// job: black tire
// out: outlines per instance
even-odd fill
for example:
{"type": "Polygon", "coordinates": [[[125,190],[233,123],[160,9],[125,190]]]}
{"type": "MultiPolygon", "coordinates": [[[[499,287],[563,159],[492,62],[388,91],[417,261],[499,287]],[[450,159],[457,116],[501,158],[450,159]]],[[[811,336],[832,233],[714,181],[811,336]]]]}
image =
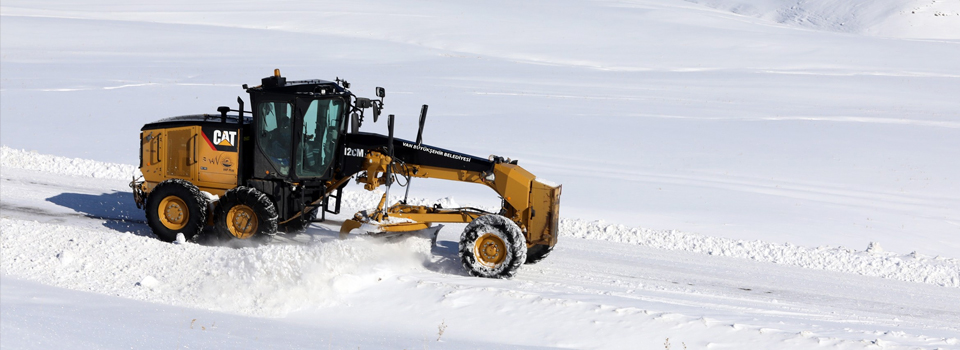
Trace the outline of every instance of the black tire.
{"type": "Polygon", "coordinates": [[[528,248],[526,259],[526,264],[534,264],[542,260],[548,256],[553,250],[554,246],[537,244],[528,248]]]}
{"type": "Polygon", "coordinates": [[[187,240],[191,240],[202,231],[207,219],[208,200],[197,187],[188,181],[180,179],[169,179],[158,184],[149,194],[146,201],[145,212],[148,224],[159,240],[167,242],[175,241],[178,233],[182,233],[187,240]]]}
{"type": "Polygon", "coordinates": [[[227,191],[220,199],[215,218],[215,229],[221,240],[240,239],[262,240],[276,234],[278,226],[278,216],[274,205],[270,198],[255,188],[240,186],[227,191]]]}
{"type": "Polygon", "coordinates": [[[279,230],[286,233],[296,233],[303,232],[316,218],[318,211],[317,207],[301,216],[296,218],[285,224],[279,225],[279,230]]]}
{"type": "Polygon", "coordinates": [[[509,278],[515,275],[520,266],[526,261],[527,249],[524,236],[517,224],[503,216],[495,215],[485,215],[476,219],[467,226],[461,236],[459,246],[459,255],[463,266],[472,276],[492,278],[509,278]]]}

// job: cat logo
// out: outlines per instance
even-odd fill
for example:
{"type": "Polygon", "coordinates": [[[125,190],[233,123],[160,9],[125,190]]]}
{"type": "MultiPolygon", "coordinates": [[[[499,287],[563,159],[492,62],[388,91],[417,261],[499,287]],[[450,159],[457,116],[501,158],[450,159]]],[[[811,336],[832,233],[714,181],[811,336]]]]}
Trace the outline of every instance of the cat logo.
{"type": "Polygon", "coordinates": [[[212,141],[215,145],[231,147],[235,146],[237,131],[227,131],[215,130],[213,133],[213,139],[212,141]]]}
{"type": "Polygon", "coordinates": [[[227,152],[237,152],[241,136],[239,130],[222,130],[222,126],[204,125],[202,128],[202,136],[212,150],[227,152]]]}

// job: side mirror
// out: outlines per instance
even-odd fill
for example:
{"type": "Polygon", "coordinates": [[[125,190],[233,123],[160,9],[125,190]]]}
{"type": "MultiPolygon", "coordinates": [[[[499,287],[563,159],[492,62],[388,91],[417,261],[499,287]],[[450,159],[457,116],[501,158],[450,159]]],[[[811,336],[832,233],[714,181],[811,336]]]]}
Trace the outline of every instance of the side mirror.
{"type": "Polygon", "coordinates": [[[372,104],[371,105],[371,100],[367,98],[357,98],[356,100],[356,104],[357,108],[362,108],[360,109],[366,108],[370,108],[372,104]]]}
{"type": "Polygon", "coordinates": [[[383,98],[385,97],[385,89],[381,87],[376,87],[376,96],[377,96],[382,99],[383,98]]]}

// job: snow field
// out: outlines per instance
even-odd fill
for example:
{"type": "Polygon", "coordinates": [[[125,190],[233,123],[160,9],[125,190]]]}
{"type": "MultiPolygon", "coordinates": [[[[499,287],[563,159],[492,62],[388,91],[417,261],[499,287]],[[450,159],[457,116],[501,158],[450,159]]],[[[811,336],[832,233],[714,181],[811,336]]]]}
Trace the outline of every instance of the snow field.
{"type": "MultiPolygon", "coordinates": [[[[401,2],[243,2],[235,3],[8,0],[0,5],[2,138],[4,145],[82,159],[50,157],[6,148],[1,151],[0,227],[2,295],[0,348],[213,348],[476,349],[480,348],[677,349],[960,349],[960,299],[957,286],[960,174],[958,126],[960,3],[956,0],[751,0],[573,0],[401,2]],[[233,105],[243,83],[255,83],[276,68],[292,79],[347,77],[361,96],[370,96],[375,85],[387,88],[388,113],[397,113],[399,137],[414,135],[420,104],[431,104],[425,142],[469,154],[510,156],[536,174],[564,184],[560,245],[548,260],[522,268],[511,281],[465,277],[455,253],[461,225],[448,225],[433,248],[417,237],[395,242],[335,239],[338,221],[377,204],[383,192],[344,192],[344,213],[287,240],[263,246],[229,247],[155,242],[125,186],[136,173],[136,131],[146,122],[175,115],[214,112],[217,105],[233,105]]],[[[484,199],[456,187],[413,182],[414,203],[475,206],[484,199]]],[[[366,131],[386,132],[383,121],[363,124],[366,131]]],[[[404,192],[394,187],[391,202],[404,192]]]]}
{"type": "MultiPolygon", "coordinates": [[[[458,261],[430,258],[428,239],[412,238],[388,243],[370,239],[334,240],[303,245],[270,245],[237,249],[193,244],[168,244],[146,237],[109,230],[81,229],[74,226],[46,224],[23,220],[0,219],[3,255],[0,274],[37,281],[44,284],[155,303],[254,316],[284,317],[295,323],[362,324],[370,328],[393,329],[426,336],[457,342],[489,342],[483,334],[496,334],[501,339],[510,339],[518,346],[536,346],[544,344],[572,348],[616,348],[628,343],[643,348],[698,346],[723,347],[747,342],[762,348],[793,349],[827,346],[839,349],[859,349],[882,343],[894,348],[903,343],[948,344],[954,340],[917,335],[848,330],[844,336],[813,326],[797,329],[795,324],[776,327],[760,322],[722,320],[653,308],[604,303],[603,299],[575,297],[562,293],[543,293],[539,285],[526,281],[507,281],[495,287],[469,276],[444,280],[428,274],[429,270],[462,276],[458,261]],[[333,319],[325,322],[308,316],[318,312],[333,319]],[[504,323],[483,322],[490,317],[508,317],[504,323]],[[445,326],[443,335],[436,334],[437,321],[445,326]],[[502,327],[522,320],[523,327],[502,327]],[[407,324],[397,325],[397,321],[411,318],[407,324]]],[[[206,317],[202,324],[226,327],[222,317],[206,317]]],[[[523,272],[536,274],[539,268],[527,267],[523,272]]],[[[602,292],[585,290],[585,295],[602,292]]],[[[622,293],[603,292],[617,297],[622,293]]],[[[419,341],[404,346],[420,346],[419,341]]]]}
{"type": "MultiPolygon", "coordinates": [[[[317,327],[340,327],[344,324],[361,324],[407,334],[421,334],[432,341],[439,324],[445,325],[445,344],[457,349],[458,344],[482,344],[489,340],[477,334],[496,334],[503,344],[584,348],[614,348],[633,343],[645,348],[722,347],[748,343],[765,348],[806,349],[816,346],[857,349],[880,345],[890,348],[911,344],[948,345],[957,340],[937,334],[885,330],[882,316],[875,327],[856,327],[841,331],[825,326],[772,322],[749,315],[787,312],[801,305],[783,304],[783,311],[766,311],[751,303],[733,308],[748,311],[746,316],[696,316],[698,311],[675,308],[675,303],[712,308],[716,301],[691,301],[687,288],[616,280],[588,271],[609,270],[612,275],[645,276],[616,265],[606,267],[605,258],[586,257],[580,273],[553,261],[578,252],[579,241],[643,247],[659,252],[681,251],[688,254],[724,256],[763,265],[799,266],[813,272],[820,269],[914,282],[937,288],[954,286],[946,276],[957,271],[955,260],[901,256],[873,246],[870,253],[834,248],[812,248],[730,240],[674,231],[659,231],[574,219],[561,220],[561,243],[551,260],[522,268],[517,279],[493,283],[465,275],[455,255],[458,224],[444,230],[447,242],[432,248],[428,240],[415,237],[393,242],[360,238],[339,240],[330,232],[307,235],[308,239],[238,249],[189,243],[170,244],[157,241],[145,230],[126,231],[98,222],[109,217],[44,216],[67,209],[41,200],[59,191],[90,192],[85,186],[125,188],[129,166],[110,164],[4,149],[3,205],[36,206],[44,223],[5,214],[1,220],[0,275],[35,281],[54,286],[154,303],[244,315],[276,317],[317,327]],[[522,321],[523,327],[508,327],[487,321],[491,318],[508,317],[507,325],[522,321]],[[37,200],[19,193],[43,184],[37,200]],[[591,283],[579,286],[555,280],[558,276],[591,283]]],[[[351,191],[344,194],[344,214],[375,206],[383,192],[351,191]]],[[[131,208],[100,208],[101,212],[135,221],[131,208]]],[[[459,204],[448,196],[435,202],[416,197],[412,202],[453,207],[459,204]]],[[[396,340],[408,347],[423,347],[427,340],[396,340]]],[[[646,265],[651,262],[630,259],[632,264],[646,265]]],[[[97,200],[104,205],[119,202],[97,200]]]]}
{"type": "MultiPolygon", "coordinates": [[[[447,338],[481,341],[476,331],[500,332],[502,336],[521,339],[535,333],[566,347],[597,347],[593,342],[576,342],[554,334],[576,334],[585,328],[618,340],[617,333],[634,334],[634,341],[650,344],[662,343],[661,335],[684,330],[707,332],[718,341],[734,341],[743,334],[758,331],[760,327],[754,326],[699,322],[687,316],[632,308],[621,308],[560,298],[545,298],[536,294],[506,289],[466,285],[419,279],[418,272],[423,272],[427,239],[410,239],[397,243],[361,239],[305,245],[276,245],[236,249],[188,244],[166,244],[152,238],[106,230],[79,229],[75,226],[53,225],[21,220],[0,219],[3,255],[0,273],[61,287],[163,304],[247,315],[297,318],[298,314],[318,309],[325,314],[338,314],[340,308],[351,309],[354,303],[364,304],[368,312],[344,311],[370,327],[392,322],[406,314],[419,314],[418,318],[437,319],[448,324],[447,338]],[[462,327],[473,322],[449,315],[481,315],[489,312],[523,319],[533,326],[522,329],[508,329],[505,335],[499,324],[462,327]],[[566,331],[559,333],[551,319],[575,320],[562,326],[566,331]],[[385,291],[409,300],[403,302],[381,297],[385,291]],[[373,310],[390,310],[379,318],[370,320],[373,310]],[[639,324],[653,324],[654,328],[639,329],[639,324]],[[730,327],[739,332],[730,335],[730,327]]],[[[459,262],[438,263],[436,267],[457,274],[459,262]]],[[[783,331],[767,339],[769,346],[780,344],[783,331]]],[[[833,343],[845,343],[838,339],[824,340],[833,343]]],[[[810,340],[800,344],[814,344],[810,340]]]]}
{"type": "MultiPolygon", "coordinates": [[[[930,243],[956,232],[957,181],[951,181],[960,168],[950,150],[956,149],[957,60],[957,45],[931,40],[905,40],[796,28],[683,1],[647,0],[616,2],[583,0],[476,3],[461,1],[434,3],[297,3],[295,10],[255,1],[229,6],[188,2],[143,3],[15,1],[3,3],[3,140],[7,145],[74,157],[135,165],[136,130],[146,122],[175,115],[214,112],[217,105],[233,105],[243,83],[253,83],[276,68],[293,79],[348,77],[358,94],[369,96],[374,85],[388,88],[389,112],[399,115],[398,135],[414,135],[420,103],[431,104],[426,143],[481,156],[492,153],[517,158],[534,173],[565,184],[564,210],[569,216],[739,239],[860,248],[873,241],[904,250],[960,258],[955,242],[930,243]],[[288,47],[282,56],[271,50],[235,51],[243,47],[288,47]],[[56,129],[34,121],[38,115],[56,119],[56,129]],[[615,150],[628,150],[637,157],[626,164],[615,150]],[[117,135],[93,140],[83,135],[117,135]]],[[[803,2],[806,11],[895,6],[889,1],[851,4],[843,1],[803,2]]],[[[364,130],[383,132],[385,123],[367,123],[364,130]]],[[[461,192],[437,192],[428,197],[442,197],[461,192]]],[[[775,8],[794,4],[769,2],[775,8]]]]}

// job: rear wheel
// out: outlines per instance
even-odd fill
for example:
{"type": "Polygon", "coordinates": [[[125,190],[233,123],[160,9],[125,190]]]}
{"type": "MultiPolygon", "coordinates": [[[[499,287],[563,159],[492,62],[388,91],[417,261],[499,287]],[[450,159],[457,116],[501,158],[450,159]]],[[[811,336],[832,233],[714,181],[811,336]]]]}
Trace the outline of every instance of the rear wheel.
{"type": "Polygon", "coordinates": [[[188,181],[180,179],[169,179],[158,184],[148,195],[145,208],[147,221],[157,238],[166,242],[172,242],[177,239],[177,234],[182,233],[186,239],[191,239],[201,232],[206,222],[208,201],[198,188],[188,181]]]}
{"type": "Polygon", "coordinates": [[[459,252],[462,264],[473,276],[493,278],[508,278],[513,276],[521,265],[526,261],[527,250],[524,237],[519,227],[512,221],[503,216],[495,215],[485,215],[476,219],[467,226],[461,236],[459,252]]]}
{"type": "Polygon", "coordinates": [[[277,230],[277,213],[273,202],[263,193],[253,188],[240,186],[227,191],[221,198],[216,213],[215,224],[218,235],[223,239],[261,239],[274,235],[277,230]]]}
{"type": "Polygon", "coordinates": [[[526,264],[534,264],[542,260],[548,256],[553,250],[554,246],[537,244],[528,248],[526,259],[526,264]]]}

